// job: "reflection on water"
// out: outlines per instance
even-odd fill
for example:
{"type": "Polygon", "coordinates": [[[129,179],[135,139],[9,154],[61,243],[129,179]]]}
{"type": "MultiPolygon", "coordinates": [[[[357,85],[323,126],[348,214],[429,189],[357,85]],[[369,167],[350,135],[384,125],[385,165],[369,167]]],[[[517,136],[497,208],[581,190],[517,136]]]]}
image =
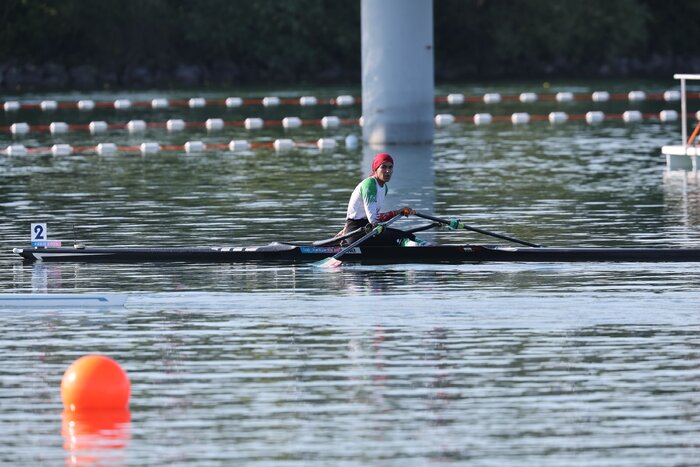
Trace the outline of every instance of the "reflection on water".
{"type": "Polygon", "coordinates": [[[300,299],[290,294],[212,294],[208,292],[138,295],[126,310],[95,313],[88,310],[55,313],[0,315],[0,325],[13,333],[0,339],[3,348],[13,348],[3,368],[3,401],[11,408],[0,416],[6,430],[20,417],[28,432],[20,438],[26,444],[41,443],[41,450],[14,450],[13,460],[41,459],[45,463],[59,463],[63,456],[56,435],[61,425],[57,385],[65,361],[85,351],[106,351],[125,363],[132,378],[131,439],[123,449],[115,445],[106,453],[127,456],[132,463],[225,463],[326,465],[333,463],[402,465],[432,461],[522,466],[523,459],[538,463],[594,464],[598,462],[658,466],[671,456],[681,464],[693,463],[697,455],[698,396],[695,389],[700,367],[693,338],[700,329],[696,311],[682,304],[689,294],[677,293],[681,306],[671,312],[640,311],[639,302],[659,311],[670,297],[650,297],[641,292],[621,297],[613,291],[595,300],[580,292],[537,299],[537,294],[498,294],[492,298],[454,294],[421,301],[418,294],[384,296],[369,294],[342,301],[330,296],[300,299]],[[44,402],[36,406],[19,385],[37,388],[44,402]]]}
{"type": "MultiPolygon", "coordinates": [[[[98,463],[221,465],[421,465],[428,463],[491,465],[692,465],[700,458],[697,338],[700,273],[695,264],[518,264],[347,266],[333,272],[310,267],[255,264],[24,264],[9,253],[11,247],[27,245],[30,222],[47,221],[52,237],[94,245],[251,245],[283,240],[307,241],[330,237],[342,226],[348,199],[378,148],[350,151],[341,145],[331,154],[301,149],[279,155],[267,150],[229,153],[0,158],[0,288],[4,292],[124,292],[130,294],[125,309],[0,309],[0,406],[0,435],[5,442],[1,460],[14,465],[58,464],[85,454],[63,446],[59,384],[66,365],[85,353],[104,353],[123,363],[132,381],[131,423],[96,431],[114,446],[93,454],[98,463]]],[[[678,136],[678,125],[650,122],[632,126],[612,121],[590,127],[584,123],[474,126],[463,124],[437,129],[434,147],[391,147],[398,169],[390,185],[389,210],[407,204],[443,217],[456,216],[468,224],[550,246],[699,246],[700,238],[697,189],[665,183],[659,148],[678,136]]],[[[251,136],[237,128],[210,134],[197,127],[178,134],[154,129],[141,136],[117,131],[94,137],[82,131],[55,136],[36,132],[20,142],[29,145],[161,142],[176,145],[192,139],[220,143],[243,138],[312,140],[358,133],[359,128],[343,127],[332,133],[307,125],[292,133],[270,126],[251,136]]],[[[89,115],[65,111],[65,121],[130,119],[203,121],[207,118],[242,119],[250,109],[133,109],[124,113],[99,109],[89,115]]],[[[489,109],[480,104],[449,108],[454,114],[523,112],[522,104],[505,102],[489,109]]],[[[442,243],[495,242],[468,232],[437,231],[430,240],[442,243]]],[[[573,114],[591,110],[589,102],[557,103],[541,101],[531,111],[545,114],[556,106],[573,114]]],[[[343,118],[357,118],[357,108],[299,108],[307,120],[332,113],[343,118]]],[[[22,110],[6,120],[59,119],[22,110]]],[[[618,114],[631,104],[610,101],[601,110],[618,114]]],[[[266,118],[281,119],[289,109],[263,109],[266,118]]],[[[658,102],[635,103],[644,112],[655,112],[658,102]]]]}
{"type": "Polygon", "coordinates": [[[438,265],[402,265],[376,266],[348,264],[339,269],[319,269],[310,265],[288,266],[274,266],[257,263],[233,264],[193,264],[189,265],[165,263],[127,264],[37,263],[14,265],[13,277],[16,284],[32,284],[30,288],[17,291],[39,293],[65,291],[85,292],[92,290],[110,290],[119,289],[141,293],[145,291],[218,292],[268,292],[293,293],[301,296],[335,296],[425,294],[427,299],[440,293],[477,295],[498,292],[537,292],[547,296],[566,292],[609,291],[625,292],[670,293],[676,291],[691,291],[700,287],[700,274],[695,263],[589,263],[559,264],[537,263],[438,265]]]}
{"type": "Polygon", "coordinates": [[[130,438],[130,416],[129,409],[124,410],[95,412],[79,415],[72,412],[63,411],[62,433],[64,440],[64,448],[67,454],[65,465],[73,466],[92,465],[113,465],[122,464],[127,460],[125,449],[130,438]]]}
{"type": "Polygon", "coordinates": [[[684,227],[697,231],[700,226],[700,183],[692,176],[675,174],[664,178],[664,192],[667,209],[682,213],[682,221],[684,227]]]}

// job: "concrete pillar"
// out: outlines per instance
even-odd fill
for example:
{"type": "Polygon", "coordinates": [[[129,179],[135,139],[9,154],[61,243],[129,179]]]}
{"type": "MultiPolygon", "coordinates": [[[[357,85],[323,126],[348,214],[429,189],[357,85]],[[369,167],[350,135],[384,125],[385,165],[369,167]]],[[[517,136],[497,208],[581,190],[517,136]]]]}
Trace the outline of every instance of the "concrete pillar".
{"type": "Polygon", "coordinates": [[[363,140],[371,144],[432,144],[434,131],[434,65],[433,42],[433,0],[361,0],[362,51],[362,108],[364,120],[363,140]]]}

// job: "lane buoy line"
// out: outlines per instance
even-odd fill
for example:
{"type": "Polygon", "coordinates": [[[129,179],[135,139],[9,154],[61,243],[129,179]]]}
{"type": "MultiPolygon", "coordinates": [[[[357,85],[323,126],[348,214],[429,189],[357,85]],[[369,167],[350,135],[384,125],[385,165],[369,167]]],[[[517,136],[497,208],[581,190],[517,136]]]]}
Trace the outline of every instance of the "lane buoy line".
{"type": "MultiPolygon", "coordinates": [[[[286,105],[314,106],[318,105],[349,106],[362,103],[361,96],[341,95],[334,98],[318,98],[314,96],[303,96],[296,98],[282,98],[275,96],[256,98],[229,97],[225,99],[206,99],[202,97],[195,97],[184,100],[172,100],[165,98],[155,98],[143,101],[133,101],[123,98],[110,101],[97,101],[90,99],[81,99],[77,101],[59,101],[47,99],[36,102],[24,102],[9,100],[3,102],[2,107],[7,113],[23,109],[36,109],[44,111],[51,111],[59,109],[76,109],[86,111],[97,109],[108,109],[125,110],[133,108],[141,108],[164,109],[172,107],[202,108],[208,106],[224,106],[228,108],[259,105],[270,107],[286,105]]],[[[575,93],[571,92],[543,93],[525,92],[514,94],[486,93],[482,95],[467,95],[455,93],[435,97],[435,102],[456,105],[467,103],[484,103],[491,104],[506,101],[518,101],[524,103],[531,103],[539,100],[564,102],[577,101],[586,101],[601,102],[626,100],[634,102],[648,100],[664,100],[668,102],[680,100],[680,92],[676,90],[668,90],[663,92],[654,92],[636,91],[613,93],[605,91],[597,91],[590,93],[575,93]]],[[[700,92],[687,93],[687,99],[700,99],[700,92]]]]}
{"type": "Polygon", "coordinates": [[[359,125],[358,119],[341,118],[334,116],[326,116],[320,119],[309,119],[303,120],[298,117],[291,116],[278,120],[264,120],[260,118],[249,118],[239,121],[225,121],[219,118],[210,118],[203,122],[189,122],[179,119],[171,119],[164,122],[146,122],[142,120],[131,120],[125,123],[108,123],[104,121],[94,121],[87,124],[75,124],[63,122],[53,122],[48,125],[30,125],[25,122],[19,122],[6,126],[0,126],[0,131],[8,131],[15,135],[25,134],[31,131],[48,132],[52,134],[60,134],[72,131],[88,131],[94,134],[102,133],[111,130],[126,130],[132,133],[145,131],[149,128],[166,129],[171,132],[182,131],[188,128],[205,128],[210,131],[222,130],[226,127],[236,127],[251,130],[261,129],[265,127],[282,127],[286,129],[298,128],[304,125],[319,125],[325,129],[335,128],[344,125],[359,125]]]}
{"type": "MultiPolygon", "coordinates": [[[[25,122],[14,123],[9,126],[0,126],[0,132],[9,131],[12,135],[19,136],[32,132],[50,132],[53,136],[71,131],[88,131],[92,134],[99,134],[111,130],[126,130],[132,133],[144,132],[148,129],[165,129],[170,132],[183,131],[188,128],[205,128],[210,132],[222,130],[227,127],[243,128],[247,130],[257,130],[266,127],[282,127],[286,129],[295,129],[305,125],[319,125],[324,129],[332,129],[340,126],[357,125],[363,126],[362,118],[341,118],[334,116],[327,116],[320,119],[303,120],[298,117],[286,117],[281,120],[265,120],[258,118],[247,118],[241,121],[227,121],[217,118],[208,119],[203,122],[186,122],[180,119],[171,119],[165,122],[146,122],[142,120],[132,120],[126,123],[109,123],[102,121],[94,121],[87,124],[71,124],[64,122],[53,122],[48,125],[30,125],[25,122]]],[[[446,126],[451,124],[471,121],[478,125],[509,121],[516,124],[532,121],[549,121],[553,123],[562,123],[568,121],[584,121],[595,124],[604,120],[622,120],[628,122],[657,119],[664,122],[678,121],[678,112],[674,110],[664,110],[658,113],[642,113],[633,109],[619,114],[606,114],[601,111],[591,111],[584,114],[568,114],[564,112],[550,112],[549,114],[533,115],[523,112],[519,112],[508,115],[494,115],[487,113],[479,113],[469,116],[463,116],[448,114],[439,114],[435,116],[435,126],[446,126]]],[[[695,116],[700,121],[700,110],[695,116]]]]}
{"type": "MultiPolygon", "coordinates": [[[[2,149],[0,153],[10,156],[42,155],[65,156],[73,154],[93,154],[104,155],[137,153],[144,154],[155,154],[165,151],[185,152],[189,154],[210,151],[220,151],[241,152],[264,148],[273,149],[277,152],[285,152],[296,148],[301,149],[314,149],[322,151],[335,149],[338,144],[333,138],[322,138],[315,141],[295,141],[291,139],[277,139],[273,141],[261,141],[233,140],[226,144],[205,143],[201,141],[189,141],[182,145],[175,145],[161,144],[157,142],[144,142],[138,145],[117,145],[113,143],[101,143],[94,146],[72,146],[68,144],[55,144],[50,147],[29,147],[19,144],[14,144],[2,149]]],[[[350,144],[346,139],[346,145],[350,148],[350,144]]]]}
{"type": "MultiPolygon", "coordinates": [[[[55,144],[50,147],[28,148],[20,144],[13,144],[0,151],[7,156],[18,156],[32,154],[70,155],[76,153],[96,153],[101,155],[139,152],[143,154],[151,154],[163,151],[184,151],[189,154],[211,150],[226,150],[236,152],[259,148],[274,148],[278,153],[296,148],[316,148],[320,150],[334,149],[338,144],[331,138],[322,138],[314,142],[296,142],[291,139],[278,139],[271,141],[250,142],[246,140],[233,140],[227,144],[206,144],[201,141],[191,141],[181,145],[162,145],[156,142],[145,142],[135,146],[118,146],[112,143],[101,143],[94,146],[73,147],[67,144],[55,144]]],[[[583,115],[574,115],[570,116],[563,112],[552,112],[547,115],[536,115],[532,116],[525,112],[515,113],[509,116],[493,116],[487,113],[476,114],[471,117],[440,114],[435,117],[436,127],[444,127],[457,123],[473,123],[478,126],[506,122],[518,125],[546,121],[552,124],[558,124],[570,121],[584,121],[590,125],[612,120],[618,120],[628,123],[641,122],[645,120],[655,120],[663,122],[672,122],[678,120],[678,113],[673,110],[666,110],[659,113],[642,113],[636,110],[631,110],[620,114],[605,114],[600,111],[591,111],[583,115]]]]}
{"type": "MultiPolygon", "coordinates": [[[[531,115],[525,112],[517,112],[510,115],[494,116],[488,113],[479,113],[472,116],[457,116],[450,114],[440,114],[435,117],[436,126],[443,127],[458,123],[473,123],[477,125],[487,125],[492,123],[509,122],[515,125],[546,121],[555,124],[564,123],[570,121],[584,121],[589,124],[594,124],[609,120],[615,121],[617,120],[629,123],[648,121],[675,122],[680,118],[676,110],[664,110],[658,113],[645,113],[635,110],[629,110],[622,113],[608,114],[601,111],[590,111],[585,114],[579,114],[571,115],[564,112],[551,112],[545,115],[531,115]]],[[[700,110],[695,117],[700,121],[700,110]]]]}

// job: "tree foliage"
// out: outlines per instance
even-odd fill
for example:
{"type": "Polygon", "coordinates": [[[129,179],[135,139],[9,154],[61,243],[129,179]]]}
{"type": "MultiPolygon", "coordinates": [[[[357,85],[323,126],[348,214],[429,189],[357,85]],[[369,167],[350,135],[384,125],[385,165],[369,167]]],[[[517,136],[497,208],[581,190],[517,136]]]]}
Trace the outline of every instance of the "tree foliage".
{"type": "MultiPolygon", "coordinates": [[[[66,67],[88,65],[120,73],[127,68],[139,65],[169,71],[181,63],[209,68],[230,67],[240,76],[271,81],[317,80],[330,70],[336,70],[335,78],[359,79],[360,61],[360,0],[4,0],[0,5],[0,63],[56,63],[66,67]]],[[[463,78],[486,76],[525,76],[544,71],[572,73],[588,70],[593,74],[618,60],[633,59],[643,62],[654,57],[664,57],[692,64],[700,54],[696,51],[700,32],[693,25],[693,19],[700,17],[700,3],[695,0],[556,0],[434,0],[434,34],[437,73],[448,77],[463,78]]]]}

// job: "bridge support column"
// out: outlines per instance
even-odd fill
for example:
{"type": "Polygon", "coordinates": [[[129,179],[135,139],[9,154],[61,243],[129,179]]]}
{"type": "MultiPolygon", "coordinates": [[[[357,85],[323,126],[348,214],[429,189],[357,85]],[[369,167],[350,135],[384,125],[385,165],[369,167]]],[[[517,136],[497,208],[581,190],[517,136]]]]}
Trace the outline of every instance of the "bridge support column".
{"type": "Polygon", "coordinates": [[[363,140],[371,144],[432,144],[434,131],[434,65],[433,42],[433,0],[361,0],[362,51],[362,88],[363,140]]]}

